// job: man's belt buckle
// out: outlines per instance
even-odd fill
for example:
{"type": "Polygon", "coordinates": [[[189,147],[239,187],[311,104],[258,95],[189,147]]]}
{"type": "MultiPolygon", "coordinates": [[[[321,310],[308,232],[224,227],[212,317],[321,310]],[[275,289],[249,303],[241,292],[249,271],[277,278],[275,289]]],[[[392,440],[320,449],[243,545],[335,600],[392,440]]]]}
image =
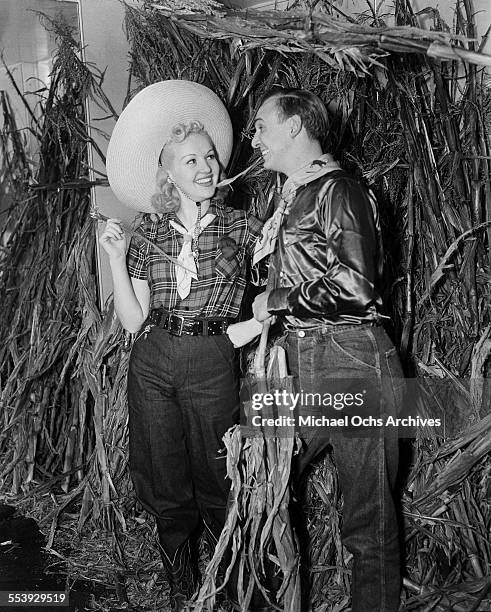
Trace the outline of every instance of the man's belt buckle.
{"type": "Polygon", "coordinates": [[[181,336],[183,332],[184,323],[185,319],[184,316],[179,315],[175,314],[169,314],[169,328],[168,330],[171,335],[181,336]],[[174,322],[176,319],[179,321],[177,330],[174,328],[174,322]]]}

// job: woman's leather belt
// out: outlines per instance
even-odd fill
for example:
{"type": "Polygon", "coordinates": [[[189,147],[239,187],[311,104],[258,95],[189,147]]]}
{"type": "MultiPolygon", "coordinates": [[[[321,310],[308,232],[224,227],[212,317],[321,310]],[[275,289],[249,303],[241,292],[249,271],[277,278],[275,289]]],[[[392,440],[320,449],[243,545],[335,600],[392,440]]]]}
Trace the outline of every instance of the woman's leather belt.
{"type": "Polygon", "coordinates": [[[225,318],[219,319],[207,319],[187,318],[158,308],[152,309],[144,325],[158,326],[173,335],[180,336],[184,334],[191,335],[202,335],[206,336],[221,335],[225,333],[228,326],[233,320],[225,318]]]}

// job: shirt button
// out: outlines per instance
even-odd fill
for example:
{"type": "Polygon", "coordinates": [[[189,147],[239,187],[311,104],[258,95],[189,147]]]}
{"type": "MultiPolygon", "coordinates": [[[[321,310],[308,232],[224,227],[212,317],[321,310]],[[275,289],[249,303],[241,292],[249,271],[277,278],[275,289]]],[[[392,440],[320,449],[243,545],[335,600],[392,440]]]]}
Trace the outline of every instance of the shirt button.
{"type": "Polygon", "coordinates": [[[305,335],[305,331],[301,330],[300,329],[297,333],[298,337],[303,338],[304,338],[306,334],[305,335]]]}

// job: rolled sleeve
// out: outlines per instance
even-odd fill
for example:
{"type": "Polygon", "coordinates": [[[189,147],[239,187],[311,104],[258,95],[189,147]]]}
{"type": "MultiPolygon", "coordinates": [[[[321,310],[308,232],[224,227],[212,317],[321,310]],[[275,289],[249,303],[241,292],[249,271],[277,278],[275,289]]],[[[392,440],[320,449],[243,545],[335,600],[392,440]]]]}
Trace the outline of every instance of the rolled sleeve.
{"type": "Polygon", "coordinates": [[[147,251],[146,244],[142,241],[138,240],[133,236],[131,240],[126,259],[128,272],[131,277],[140,280],[147,280],[147,251]]]}
{"type": "Polygon", "coordinates": [[[278,288],[271,291],[268,297],[267,304],[267,311],[273,314],[283,315],[289,313],[288,296],[292,288],[278,288]]]}
{"type": "Polygon", "coordinates": [[[261,235],[262,230],[264,223],[251,214],[247,214],[247,235],[246,250],[249,257],[252,258],[257,240],[261,235]]]}

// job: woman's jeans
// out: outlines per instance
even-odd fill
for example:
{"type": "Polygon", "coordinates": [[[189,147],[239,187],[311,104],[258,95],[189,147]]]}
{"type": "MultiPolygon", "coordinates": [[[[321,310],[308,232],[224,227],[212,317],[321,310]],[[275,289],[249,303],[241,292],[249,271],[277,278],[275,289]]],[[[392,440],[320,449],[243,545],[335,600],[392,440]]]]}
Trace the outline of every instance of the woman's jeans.
{"type": "MultiPolygon", "coordinates": [[[[352,578],[352,612],[396,612],[399,607],[400,583],[400,557],[397,518],[393,498],[393,492],[398,466],[398,435],[381,427],[366,431],[362,435],[353,431],[328,429],[320,435],[305,434],[303,453],[299,456],[296,471],[298,480],[312,460],[328,447],[332,447],[344,500],[342,530],[342,542],[353,555],[352,578]]],[[[395,414],[402,400],[403,387],[401,383],[403,376],[396,350],[382,327],[366,324],[360,325],[324,326],[311,330],[293,330],[288,333],[287,350],[290,372],[294,377],[297,391],[328,391],[330,381],[348,381],[346,391],[357,391],[357,378],[370,385],[379,401],[379,415],[395,414]]]]}
{"type": "Polygon", "coordinates": [[[130,472],[138,499],[146,510],[155,515],[164,560],[172,564],[199,527],[202,518],[208,530],[216,541],[224,524],[230,482],[226,478],[226,454],[223,447],[222,437],[229,428],[238,422],[239,407],[238,388],[239,383],[236,351],[227,335],[206,336],[174,335],[154,326],[148,335],[141,334],[134,343],[129,364],[128,384],[130,472]]]}

